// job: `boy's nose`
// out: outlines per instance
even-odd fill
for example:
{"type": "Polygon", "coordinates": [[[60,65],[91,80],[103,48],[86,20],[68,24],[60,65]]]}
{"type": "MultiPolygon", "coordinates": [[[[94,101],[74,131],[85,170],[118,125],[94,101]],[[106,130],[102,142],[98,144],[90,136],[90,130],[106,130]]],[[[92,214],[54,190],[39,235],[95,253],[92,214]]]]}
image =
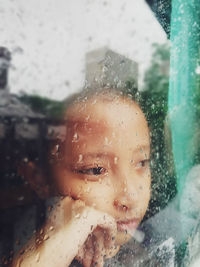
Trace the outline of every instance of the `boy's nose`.
{"type": "Polygon", "coordinates": [[[139,196],[137,190],[137,189],[134,185],[130,185],[124,186],[123,184],[116,194],[114,202],[114,206],[118,209],[122,211],[131,211],[131,210],[136,208],[138,204],[139,196]]]}

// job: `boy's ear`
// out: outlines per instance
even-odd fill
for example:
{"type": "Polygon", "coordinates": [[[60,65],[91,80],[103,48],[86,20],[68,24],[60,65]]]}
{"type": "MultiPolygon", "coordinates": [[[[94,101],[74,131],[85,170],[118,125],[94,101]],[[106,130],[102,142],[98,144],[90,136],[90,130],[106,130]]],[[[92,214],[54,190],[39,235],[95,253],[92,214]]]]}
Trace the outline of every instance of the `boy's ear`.
{"type": "Polygon", "coordinates": [[[35,163],[30,161],[31,162],[26,163],[24,162],[20,164],[18,170],[18,174],[24,178],[28,183],[32,189],[33,190],[35,191],[40,198],[44,199],[50,197],[50,190],[49,186],[46,182],[45,176],[42,171],[35,163]]]}

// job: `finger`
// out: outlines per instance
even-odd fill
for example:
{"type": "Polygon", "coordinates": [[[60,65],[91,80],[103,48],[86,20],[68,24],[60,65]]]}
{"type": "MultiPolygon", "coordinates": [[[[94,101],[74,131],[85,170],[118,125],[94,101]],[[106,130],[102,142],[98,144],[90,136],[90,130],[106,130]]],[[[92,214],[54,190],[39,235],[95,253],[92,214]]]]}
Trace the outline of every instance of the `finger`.
{"type": "Polygon", "coordinates": [[[98,221],[98,226],[106,231],[106,240],[107,240],[106,244],[105,244],[107,248],[111,248],[114,245],[115,241],[114,241],[117,231],[117,226],[115,220],[110,216],[106,214],[103,215],[105,216],[99,216],[98,221]]]}
{"type": "Polygon", "coordinates": [[[102,267],[103,267],[104,261],[104,257],[106,253],[105,249],[104,240],[104,235],[102,231],[98,230],[94,232],[94,250],[93,265],[91,266],[102,267]]]}
{"type": "Polygon", "coordinates": [[[94,254],[93,238],[91,235],[90,235],[87,240],[85,244],[85,249],[84,249],[85,251],[82,262],[84,267],[89,267],[91,266],[94,254]]]}
{"type": "Polygon", "coordinates": [[[104,230],[104,245],[107,250],[113,249],[115,246],[115,241],[116,233],[115,231],[113,235],[113,232],[107,231],[106,233],[104,230]]]}
{"type": "Polygon", "coordinates": [[[86,250],[85,245],[83,246],[79,249],[78,253],[75,258],[76,258],[76,261],[77,259],[80,263],[84,263],[83,262],[84,255],[86,250]]]}

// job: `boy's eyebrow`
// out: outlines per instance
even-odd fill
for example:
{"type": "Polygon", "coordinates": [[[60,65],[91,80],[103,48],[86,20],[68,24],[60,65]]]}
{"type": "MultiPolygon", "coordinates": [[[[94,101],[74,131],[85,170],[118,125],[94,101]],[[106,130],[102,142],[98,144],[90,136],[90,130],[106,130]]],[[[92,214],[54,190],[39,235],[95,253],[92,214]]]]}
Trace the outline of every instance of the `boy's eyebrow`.
{"type": "MultiPolygon", "coordinates": [[[[110,152],[99,152],[97,153],[93,152],[89,152],[87,153],[81,153],[79,154],[84,154],[82,155],[86,158],[92,157],[90,158],[114,158],[117,156],[114,153],[110,152]]],[[[148,145],[144,145],[144,146],[137,147],[134,151],[133,149],[133,154],[143,153],[144,152],[145,154],[151,152],[148,150],[150,150],[148,145]]]]}
{"type": "Polygon", "coordinates": [[[137,147],[137,148],[133,150],[133,154],[140,153],[144,153],[142,152],[146,153],[146,152],[150,153],[150,145],[146,144],[147,145],[142,145],[137,147]]]}
{"type": "Polygon", "coordinates": [[[95,158],[93,157],[100,158],[114,158],[115,155],[114,154],[109,152],[110,153],[105,152],[101,152],[95,153],[92,152],[90,153],[91,152],[84,154],[84,157],[91,157],[95,158]]]}

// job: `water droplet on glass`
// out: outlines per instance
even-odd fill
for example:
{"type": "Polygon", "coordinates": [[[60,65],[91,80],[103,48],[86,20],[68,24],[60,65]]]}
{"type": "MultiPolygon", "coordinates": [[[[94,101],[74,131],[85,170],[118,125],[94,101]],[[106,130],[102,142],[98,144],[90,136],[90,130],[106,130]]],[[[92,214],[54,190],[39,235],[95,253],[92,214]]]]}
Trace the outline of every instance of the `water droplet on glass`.
{"type": "Polygon", "coordinates": [[[75,133],[72,139],[72,142],[77,142],[79,138],[78,134],[76,133],[75,133]]]}
{"type": "Polygon", "coordinates": [[[105,137],[105,145],[108,145],[108,139],[109,138],[105,137]]]}
{"type": "Polygon", "coordinates": [[[117,164],[118,162],[118,157],[114,157],[114,164],[117,164]]]}
{"type": "Polygon", "coordinates": [[[46,233],[43,238],[44,241],[48,239],[49,237],[46,233]]]}
{"type": "Polygon", "coordinates": [[[83,158],[83,155],[81,154],[80,153],[78,161],[79,163],[82,162],[83,158]]]}
{"type": "Polygon", "coordinates": [[[195,70],[196,74],[200,75],[200,65],[198,65],[195,70]]]}
{"type": "Polygon", "coordinates": [[[59,147],[58,143],[57,145],[55,145],[51,152],[53,156],[54,155],[58,152],[59,147]]]}
{"type": "Polygon", "coordinates": [[[78,219],[80,218],[80,213],[79,213],[75,215],[75,218],[78,219]]]}
{"type": "Polygon", "coordinates": [[[24,196],[19,196],[21,197],[18,197],[19,202],[20,201],[24,200],[24,196]]]}
{"type": "Polygon", "coordinates": [[[90,116],[88,115],[85,119],[87,122],[89,120],[90,116]]]}
{"type": "Polygon", "coordinates": [[[40,254],[39,252],[36,256],[36,260],[35,258],[36,262],[39,262],[40,258],[40,254]]]}
{"type": "Polygon", "coordinates": [[[48,208],[49,213],[51,211],[53,207],[50,205],[49,204],[48,208]]]}
{"type": "Polygon", "coordinates": [[[87,193],[88,193],[92,190],[91,189],[90,187],[86,187],[88,188],[84,191],[87,193]]]}
{"type": "Polygon", "coordinates": [[[89,215],[85,214],[83,216],[84,219],[87,219],[87,216],[89,215]]]}
{"type": "Polygon", "coordinates": [[[28,162],[28,158],[24,158],[23,160],[26,164],[28,162]]]}
{"type": "Polygon", "coordinates": [[[24,52],[23,48],[19,46],[16,46],[13,50],[13,54],[23,54],[24,52]]]}

